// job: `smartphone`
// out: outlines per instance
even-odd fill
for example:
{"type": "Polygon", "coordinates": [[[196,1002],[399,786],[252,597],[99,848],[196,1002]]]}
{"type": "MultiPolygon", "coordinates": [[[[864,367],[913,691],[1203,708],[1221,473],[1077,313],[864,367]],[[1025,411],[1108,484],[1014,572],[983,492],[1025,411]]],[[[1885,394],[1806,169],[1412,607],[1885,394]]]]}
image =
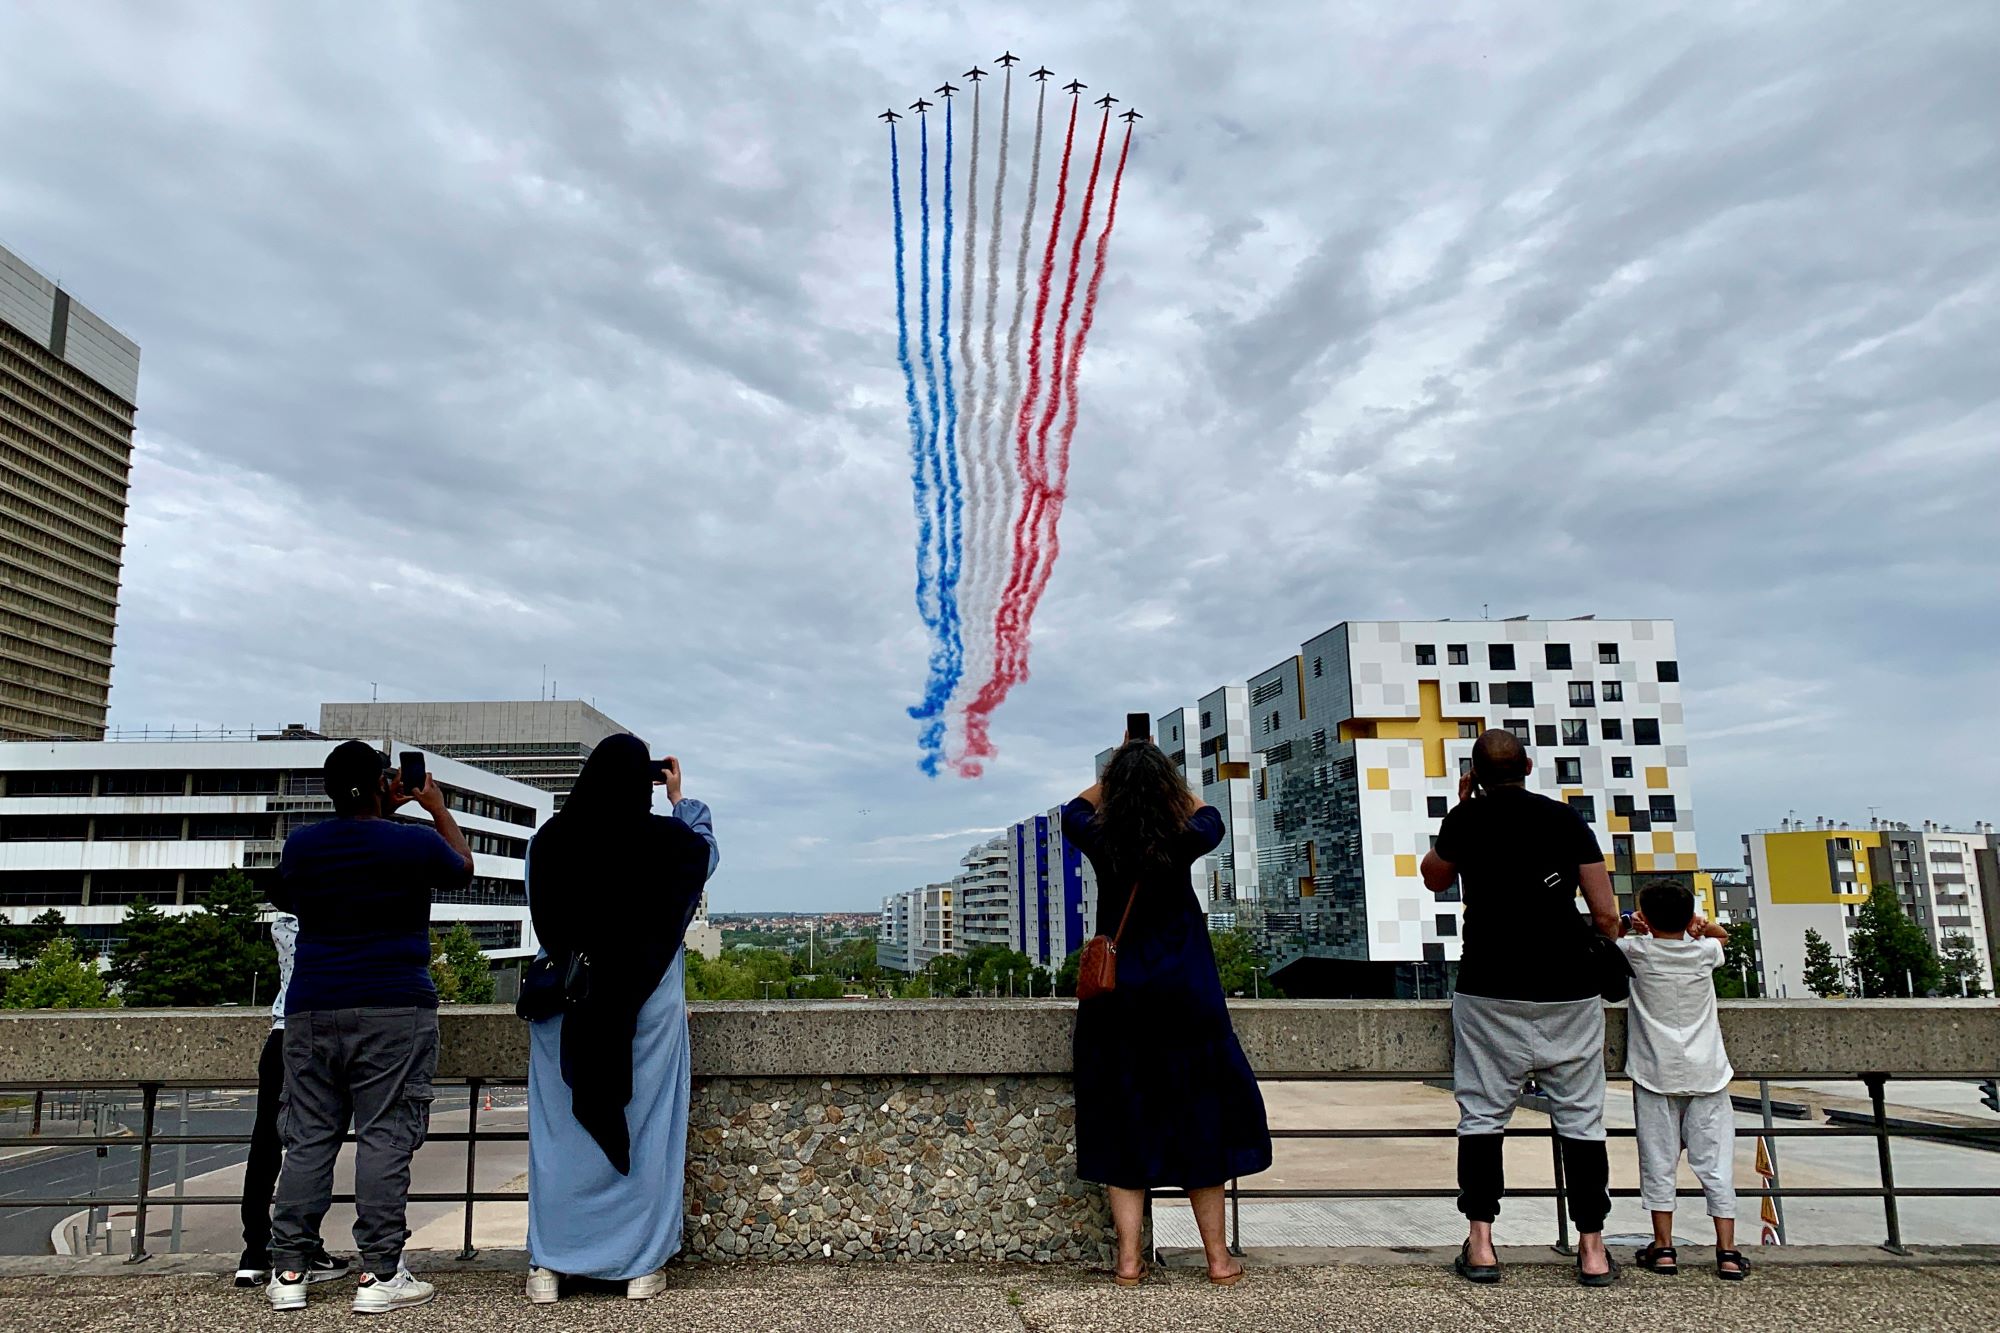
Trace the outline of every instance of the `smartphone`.
{"type": "Polygon", "coordinates": [[[412,796],[422,790],[426,780],[425,755],[420,751],[402,751],[399,756],[399,770],[401,786],[405,794],[412,796]]]}
{"type": "Polygon", "coordinates": [[[1137,741],[1150,740],[1152,733],[1151,719],[1149,714],[1144,712],[1128,712],[1126,720],[1126,737],[1128,741],[1137,741]]]}

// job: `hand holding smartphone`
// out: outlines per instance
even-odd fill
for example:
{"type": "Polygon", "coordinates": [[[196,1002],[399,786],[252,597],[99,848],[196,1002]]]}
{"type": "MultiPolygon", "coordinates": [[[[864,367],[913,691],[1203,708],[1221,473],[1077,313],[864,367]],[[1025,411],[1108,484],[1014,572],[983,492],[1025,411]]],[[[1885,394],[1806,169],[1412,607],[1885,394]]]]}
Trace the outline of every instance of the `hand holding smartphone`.
{"type": "Polygon", "coordinates": [[[1151,716],[1144,712],[1129,712],[1126,716],[1126,726],[1125,737],[1126,741],[1150,741],[1152,736],[1151,716]]]}

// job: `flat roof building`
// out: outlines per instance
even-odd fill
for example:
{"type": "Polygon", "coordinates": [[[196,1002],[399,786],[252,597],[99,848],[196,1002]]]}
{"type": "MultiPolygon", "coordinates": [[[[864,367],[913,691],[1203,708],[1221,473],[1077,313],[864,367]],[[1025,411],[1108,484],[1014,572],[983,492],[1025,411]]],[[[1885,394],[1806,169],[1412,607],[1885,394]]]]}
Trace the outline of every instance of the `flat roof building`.
{"type": "Polygon", "coordinates": [[[34,738],[102,739],[105,730],[122,564],[140,349],[10,251],[0,246],[0,740],[34,738]]]}
{"type": "MultiPolygon", "coordinates": [[[[194,911],[217,876],[238,867],[268,891],[286,837],[297,827],[333,817],[321,772],[333,741],[278,739],[249,741],[0,742],[0,912],[18,925],[54,907],[76,935],[102,955],[120,941],[126,907],[143,897],[170,915],[194,911]]],[[[551,794],[432,753],[426,763],[475,854],[471,884],[435,893],[431,920],[441,926],[464,920],[490,959],[532,958],[537,948],[523,883],[527,841],[552,812],[551,794]]],[[[418,746],[390,737],[365,738],[388,754],[418,746]]],[[[411,804],[398,815],[422,823],[428,818],[411,804]]]]}
{"type": "Polygon", "coordinates": [[[553,793],[558,810],[591,752],[601,740],[630,730],[581,700],[540,700],[534,701],[391,702],[327,703],[321,705],[318,732],[337,738],[395,734],[431,751],[553,793]]]}

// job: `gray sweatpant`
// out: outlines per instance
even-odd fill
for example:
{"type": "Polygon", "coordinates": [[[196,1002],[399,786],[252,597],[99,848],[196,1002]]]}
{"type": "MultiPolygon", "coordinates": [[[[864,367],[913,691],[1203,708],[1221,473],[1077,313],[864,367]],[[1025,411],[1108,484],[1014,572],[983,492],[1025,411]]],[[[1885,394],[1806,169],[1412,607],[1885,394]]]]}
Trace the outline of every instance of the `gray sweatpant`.
{"type": "Polygon", "coordinates": [[[1691,1171],[1703,1188],[1710,1218],[1735,1219],[1736,1197],[1733,1179],[1734,1105],[1727,1089],[1710,1094],[1686,1096],[1658,1094],[1634,1083],[1633,1094],[1643,1202],[1649,1211],[1670,1212],[1675,1210],[1677,1164],[1684,1147],[1691,1171]]]}
{"type": "Polygon", "coordinates": [[[1595,997],[1577,1001],[1537,1002],[1475,996],[1460,992],[1453,997],[1454,1089],[1460,1113],[1459,1136],[1503,1133],[1531,1075],[1551,1103],[1551,1118],[1560,1137],[1585,1141],[1603,1141],[1605,1019],[1602,1001],[1595,997]]]}
{"type": "Polygon", "coordinates": [[[362,1269],[387,1278],[396,1272],[409,1234],[406,1219],[412,1156],[427,1134],[438,1050],[437,1011],[420,1008],[362,1008],[289,1014],[284,1035],[285,1087],[279,1126],[286,1153],[274,1204],[271,1251],[274,1271],[297,1270],[321,1246],[320,1225],[332,1201],[334,1164],[351,1120],[356,1135],[355,1238],[362,1269]]]}

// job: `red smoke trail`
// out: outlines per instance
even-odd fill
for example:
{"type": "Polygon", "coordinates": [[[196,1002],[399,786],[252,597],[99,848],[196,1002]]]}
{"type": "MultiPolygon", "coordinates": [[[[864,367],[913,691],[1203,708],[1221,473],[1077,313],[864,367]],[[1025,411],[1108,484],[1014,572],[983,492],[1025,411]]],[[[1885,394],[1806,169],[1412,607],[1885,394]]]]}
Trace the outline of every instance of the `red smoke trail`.
{"type": "MultiPolygon", "coordinates": [[[[1046,560],[1040,564],[1035,582],[1025,598],[1021,622],[1029,625],[1050,579],[1060,548],[1058,526],[1066,492],[1066,481],[1071,445],[1078,421],[1078,387],[1082,355],[1093,321],[1108,255],[1109,243],[1114,225],[1122,177],[1131,144],[1132,125],[1128,122],[1112,185],[1104,226],[1099,236],[1094,257],[1094,265],[1066,370],[1067,409],[1058,439],[1058,447],[1045,509],[1047,526],[1046,560]]],[[[1026,679],[1025,657],[1022,663],[1021,678],[1026,679]]]]}
{"type": "MultiPolygon", "coordinates": [[[[1023,483],[1022,507],[1014,522],[1009,577],[996,611],[996,667],[966,709],[964,757],[969,760],[993,755],[989,732],[990,713],[1005,697],[1007,688],[999,665],[1003,641],[1001,625],[1007,609],[1025,585],[1025,568],[1032,563],[1031,545],[1039,540],[1039,523],[1030,518],[1039,509],[1034,500],[1042,484],[1036,459],[1030,447],[1031,425],[1041,386],[1041,342],[1052,286],[1056,251],[1065,208],[1078,99],[1073,95],[1048,239],[1038,281],[1037,299],[1028,345],[1028,378],[1015,425],[1016,466],[1023,483]]],[[[960,764],[960,771],[968,776],[977,775],[980,766],[960,764]]]]}

